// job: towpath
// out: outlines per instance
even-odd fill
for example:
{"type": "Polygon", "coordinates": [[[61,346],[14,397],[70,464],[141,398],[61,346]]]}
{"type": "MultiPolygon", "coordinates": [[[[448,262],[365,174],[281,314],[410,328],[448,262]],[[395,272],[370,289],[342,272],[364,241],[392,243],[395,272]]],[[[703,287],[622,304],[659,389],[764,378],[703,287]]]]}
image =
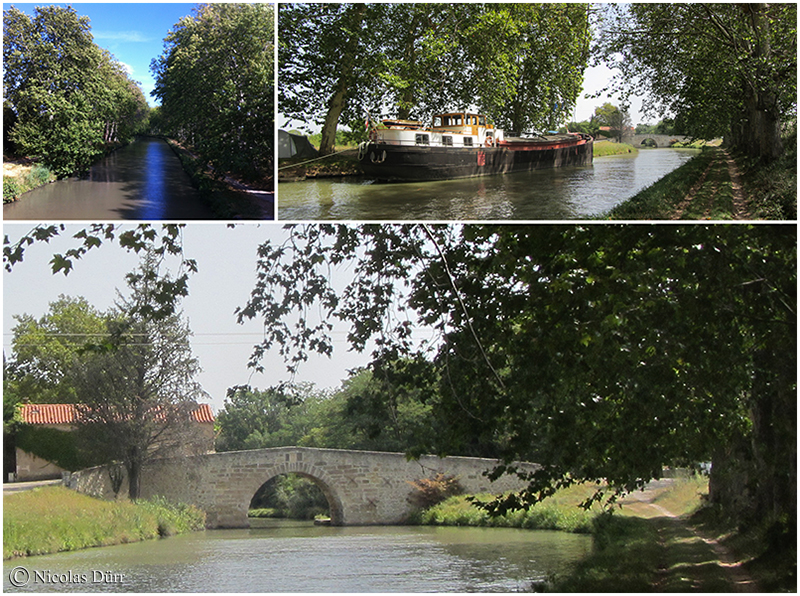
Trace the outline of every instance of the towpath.
{"type": "Polygon", "coordinates": [[[662,479],[649,483],[645,490],[627,495],[622,503],[628,512],[648,518],[656,525],[663,553],[663,559],[654,591],[704,591],[759,592],[758,586],[737,557],[715,537],[709,536],[658,502],[658,497],[673,483],[674,479],[662,479]]]}

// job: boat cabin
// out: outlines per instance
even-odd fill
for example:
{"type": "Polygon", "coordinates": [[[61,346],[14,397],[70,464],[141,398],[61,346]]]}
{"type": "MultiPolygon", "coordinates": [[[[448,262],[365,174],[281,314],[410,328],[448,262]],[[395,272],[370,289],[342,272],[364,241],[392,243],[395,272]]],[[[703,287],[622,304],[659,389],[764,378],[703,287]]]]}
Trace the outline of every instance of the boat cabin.
{"type": "Polygon", "coordinates": [[[487,116],[465,112],[456,112],[434,115],[432,126],[424,127],[418,121],[382,120],[383,128],[375,129],[370,136],[371,141],[392,145],[413,146],[429,146],[463,148],[468,148],[494,146],[503,133],[487,123],[487,116]]]}

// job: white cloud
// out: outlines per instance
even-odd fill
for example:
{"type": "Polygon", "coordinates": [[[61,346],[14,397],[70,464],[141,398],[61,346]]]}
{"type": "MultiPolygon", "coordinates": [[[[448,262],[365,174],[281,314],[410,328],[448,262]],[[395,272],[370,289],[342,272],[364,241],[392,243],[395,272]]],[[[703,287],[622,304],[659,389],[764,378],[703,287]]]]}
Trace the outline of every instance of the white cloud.
{"type": "Polygon", "coordinates": [[[125,70],[129,76],[133,74],[134,70],[134,68],[128,64],[123,62],[119,61],[119,63],[125,70]]]}
{"type": "Polygon", "coordinates": [[[149,42],[151,39],[138,31],[111,31],[93,30],[92,34],[95,39],[109,40],[123,42],[149,42]]]}

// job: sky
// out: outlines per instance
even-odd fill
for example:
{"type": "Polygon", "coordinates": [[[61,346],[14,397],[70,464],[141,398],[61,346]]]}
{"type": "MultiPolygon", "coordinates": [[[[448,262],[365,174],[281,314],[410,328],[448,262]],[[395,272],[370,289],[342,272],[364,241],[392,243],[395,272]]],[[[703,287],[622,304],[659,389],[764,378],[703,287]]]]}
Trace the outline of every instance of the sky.
{"type": "MultiPolygon", "coordinates": [[[[226,224],[197,222],[185,227],[184,246],[187,257],[196,259],[200,270],[190,278],[189,296],[183,301],[183,310],[193,334],[192,343],[193,353],[199,359],[203,372],[198,379],[209,396],[212,407],[217,413],[222,406],[227,388],[245,383],[261,390],[291,379],[278,355],[272,352],[264,362],[266,373],[253,375],[246,365],[253,345],[261,339],[262,324],[257,321],[244,325],[237,324],[234,315],[235,307],[244,306],[255,283],[256,248],[265,238],[283,235],[281,227],[274,224],[242,224],[230,229],[226,224]]],[[[47,244],[37,243],[28,248],[23,262],[15,266],[10,274],[3,270],[3,350],[6,357],[10,352],[11,332],[15,323],[13,315],[29,314],[38,319],[48,312],[49,304],[62,294],[73,297],[82,296],[101,311],[111,308],[117,295],[115,289],[126,290],[124,275],[138,265],[138,258],[109,243],[91,251],[75,263],[74,270],[68,276],[51,274],[48,263],[54,253],[62,253],[77,243],[70,236],[84,226],[68,224],[66,233],[47,244]]],[[[347,376],[347,371],[367,364],[368,356],[347,351],[344,328],[337,328],[334,334],[334,354],[332,358],[317,357],[302,365],[294,382],[312,381],[318,388],[337,388],[347,376]]],[[[4,223],[4,232],[13,243],[32,228],[32,224],[4,223]]]]}
{"type": "MultiPolygon", "coordinates": [[[[89,16],[94,42],[102,48],[106,49],[125,65],[132,79],[141,83],[141,87],[151,107],[161,103],[150,95],[155,83],[149,68],[151,60],[158,57],[163,51],[163,40],[171,29],[182,17],[190,15],[195,3],[45,3],[57,6],[72,6],[79,16],[89,16]]],[[[33,17],[34,7],[44,3],[3,3],[4,11],[12,5],[33,17]]]]}

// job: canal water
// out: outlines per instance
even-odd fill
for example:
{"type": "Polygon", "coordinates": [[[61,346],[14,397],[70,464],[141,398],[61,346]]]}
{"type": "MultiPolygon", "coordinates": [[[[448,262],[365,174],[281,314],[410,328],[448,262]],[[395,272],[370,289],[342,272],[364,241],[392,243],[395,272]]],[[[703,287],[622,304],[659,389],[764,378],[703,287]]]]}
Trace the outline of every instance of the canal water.
{"type": "Polygon", "coordinates": [[[19,201],[3,205],[3,220],[114,220],[118,219],[139,220],[193,220],[214,218],[212,211],[202,202],[175,154],[165,141],[156,138],[138,137],[129,145],[111,153],[92,166],[87,178],[61,180],[25,193],[19,201]]]}
{"type": "Polygon", "coordinates": [[[280,183],[278,191],[279,218],[283,220],[328,219],[347,220],[426,220],[497,220],[501,219],[534,220],[576,219],[600,215],[658,180],[696,155],[698,151],[689,149],[651,149],[630,155],[596,158],[592,166],[569,167],[478,178],[431,182],[405,183],[380,183],[365,179],[346,178],[280,183]]]}
{"type": "Polygon", "coordinates": [[[287,522],[277,527],[245,530],[212,530],[160,540],[6,561],[4,565],[4,592],[33,591],[210,592],[489,592],[529,591],[532,583],[562,570],[590,552],[591,537],[558,532],[498,528],[422,527],[319,527],[306,522],[287,522]]]}

